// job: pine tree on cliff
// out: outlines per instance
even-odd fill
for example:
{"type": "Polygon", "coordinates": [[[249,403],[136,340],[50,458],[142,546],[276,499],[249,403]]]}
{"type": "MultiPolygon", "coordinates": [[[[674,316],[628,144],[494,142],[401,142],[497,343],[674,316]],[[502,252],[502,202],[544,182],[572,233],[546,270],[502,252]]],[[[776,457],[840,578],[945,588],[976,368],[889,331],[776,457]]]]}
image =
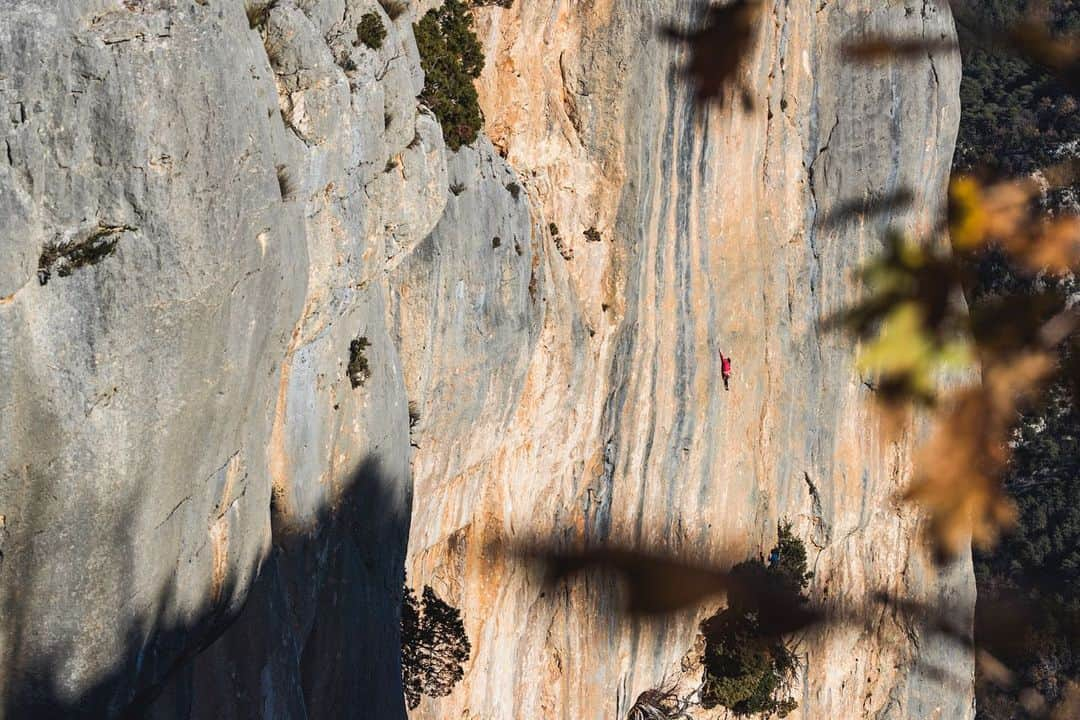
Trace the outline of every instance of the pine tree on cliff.
{"type": "Polygon", "coordinates": [[[464,676],[463,664],[469,660],[471,649],[459,611],[438,597],[430,586],[425,586],[420,604],[410,588],[404,588],[401,619],[403,685],[408,709],[414,709],[419,705],[421,696],[438,697],[449,695],[453,688],[464,676]]]}

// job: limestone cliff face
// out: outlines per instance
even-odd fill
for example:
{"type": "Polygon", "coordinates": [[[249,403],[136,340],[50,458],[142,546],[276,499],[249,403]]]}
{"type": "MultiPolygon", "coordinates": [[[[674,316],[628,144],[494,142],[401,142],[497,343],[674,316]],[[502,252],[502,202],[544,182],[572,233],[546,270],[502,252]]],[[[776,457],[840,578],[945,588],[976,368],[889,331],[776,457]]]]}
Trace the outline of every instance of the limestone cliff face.
{"type": "Polygon", "coordinates": [[[408,14],[392,22],[375,1],[278,2],[253,29],[239,0],[85,0],[64,3],[6,2],[0,5],[0,203],[5,223],[0,268],[0,503],[2,531],[0,673],[7,717],[144,714],[172,717],[333,717],[341,707],[363,707],[378,717],[403,716],[398,660],[397,618],[410,505],[408,417],[399,355],[387,329],[388,272],[432,230],[447,201],[446,156],[438,123],[416,108],[422,79],[408,14]],[[389,31],[381,50],[354,44],[360,16],[376,11],[389,31]],[[79,251],[113,241],[112,251],[80,264],[79,251]],[[59,248],[50,278],[38,271],[45,248],[59,248]],[[357,354],[367,370],[348,372],[357,354]]]}
{"type": "MultiPolygon", "coordinates": [[[[858,296],[851,270],[879,248],[885,227],[925,228],[942,196],[958,119],[958,60],[928,57],[905,64],[850,65],[840,59],[839,44],[875,32],[939,39],[953,32],[949,15],[930,2],[765,3],[766,19],[756,51],[740,74],[758,101],[755,109],[696,110],[687,84],[672,79],[671,67],[687,57],[658,38],[655,28],[664,21],[686,22],[692,12],[686,3],[625,0],[585,3],[539,0],[480,12],[488,62],[481,84],[487,133],[524,180],[533,209],[538,340],[513,312],[495,326],[485,298],[512,296],[516,275],[505,274],[500,284],[461,272],[458,292],[479,312],[448,323],[437,317],[449,294],[430,285],[405,317],[431,313],[438,327],[435,333],[401,332],[406,387],[419,395],[426,414],[413,464],[415,496],[408,562],[411,578],[430,582],[461,606],[477,651],[461,688],[448,698],[423,703],[420,717],[622,717],[639,693],[670,677],[701,678],[681,658],[693,645],[698,620],[716,607],[655,623],[622,623],[612,614],[612,588],[579,581],[548,595],[530,572],[484,550],[493,538],[552,537],[571,541],[639,543],[704,560],[766,552],[778,517],[790,517],[812,553],[815,597],[852,606],[876,588],[929,600],[939,596],[970,603],[974,594],[968,566],[939,580],[916,545],[916,517],[893,499],[910,465],[911,437],[892,444],[879,434],[846,339],[821,332],[817,320],[858,296]],[[843,201],[904,188],[916,191],[917,212],[825,230],[816,222],[843,201]],[[524,372],[519,350],[484,361],[490,343],[512,329],[530,349],[524,372]],[[718,349],[736,359],[731,393],[720,385],[718,349]],[[462,357],[481,372],[456,373],[462,357]],[[590,227],[600,232],[600,243],[584,237],[590,227]]],[[[885,615],[865,627],[835,628],[807,638],[799,699],[801,717],[963,717],[971,715],[970,657],[885,615]],[[928,680],[915,660],[950,669],[959,685],[928,680]]],[[[412,294],[431,266],[418,254],[394,279],[412,294]]],[[[461,222],[447,214],[429,242],[448,253],[461,222]]]]}
{"type": "MultiPolygon", "coordinates": [[[[414,715],[429,718],[622,717],[638,693],[681,670],[702,611],[648,625],[618,621],[610,587],[575,583],[554,595],[496,547],[508,539],[538,536],[645,543],[699,558],[761,551],[778,516],[790,516],[813,552],[816,596],[847,604],[871,589],[972,602],[969,567],[939,581],[915,548],[916,517],[890,500],[909,464],[910,442],[880,439],[843,339],[820,334],[815,320],[856,295],[848,271],[878,246],[882,223],[821,230],[814,221],[843,199],[910,186],[920,195],[920,212],[887,220],[911,227],[926,223],[948,168],[958,111],[958,63],[951,59],[855,67],[839,62],[839,41],[874,29],[932,37],[952,32],[950,19],[931,2],[767,3],[768,22],[743,74],[759,101],[756,110],[698,112],[670,65],[686,58],[657,39],[655,24],[692,13],[676,0],[536,0],[477,10],[489,62],[480,83],[488,136],[454,154],[445,150],[438,123],[414,101],[423,81],[410,23],[435,2],[418,3],[392,20],[375,0],[282,0],[252,28],[240,0],[7,0],[0,12],[0,432],[0,716],[309,717],[404,717],[396,649],[402,572],[461,607],[474,651],[463,682],[448,698],[425,699],[414,715]],[[378,51],[354,42],[360,16],[377,12],[389,33],[378,51]],[[736,358],[732,392],[720,389],[717,349],[736,358]],[[420,417],[410,434],[409,403],[420,417]]],[[[970,714],[971,689],[942,686],[915,671],[917,658],[970,678],[970,658],[885,616],[866,627],[835,629],[807,639],[800,700],[803,717],[963,717],[970,714]]]]}

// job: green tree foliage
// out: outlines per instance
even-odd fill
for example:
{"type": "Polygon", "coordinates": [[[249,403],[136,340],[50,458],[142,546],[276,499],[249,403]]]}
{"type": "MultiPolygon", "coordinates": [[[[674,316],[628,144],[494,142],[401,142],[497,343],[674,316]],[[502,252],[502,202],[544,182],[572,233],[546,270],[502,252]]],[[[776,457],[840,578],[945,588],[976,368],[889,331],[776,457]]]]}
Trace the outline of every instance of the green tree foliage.
{"type": "Polygon", "coordinates": [[[421,696],[440,697],[447,696],[464,675],[462,665],[469,659],[471,648],[459,611],[438,597],[430,586],[424,586],[421,603],[410,588],[404,587],[401,618],[402,666],[403,685],[408,709],[414,709],[419,705],[421,696]]]}
{"type": "MultiPolygon", "coordinates": [[[[798,667],[797,656],[789,643],[763,627],[755,603],[733,591],[728,598],[728,606],[703,622],[701,628],[706,644],[704,658],[704,674],[701,701],[705,708],[726,707],[738,717],[753,715],[785,717],[798,705],[788,693],[798,667]]],[[[734,579],[743,579],[747,587],[761,588],[771,585],[780,593],[789,593],[805,604],[808,599],[804,593],[812,574],[808,572],[805,546],[791,531],[790,522],[778,524],[778,542],[770,553],[768,565],[761,558],[743,562],[732,569],[734,579]]]]}
{"type": "Polygon", "coordinates": [[[783,522],[778,525],[778,540],[770,555],[769,574],[782,584],[793,594],[799,595],[805,601],[803,593],[813,575],[808,569],[807,555],[804,543],[791,532],[791,522],[783,522]]]}
{"type": "Polygon", "coordinates": [[[470,8],[460,0],[446,0],[442,6],[427,13],[414,27],[414,31],[423,69],[425,73],[425,85],[420,97],[421,101],[430,108],[442,125],[444,138],[449,148],[456,151],[462,146],[474,142],[482,125],[482,116],[474,81],[480,74],[484,66],[482,49],[473,29],[473,20],[470,8]]]}
{"type": "Polygon", "coordinates": [[[357,35],[358,41],[371,48],[377,50],[381,48],[387,32],[380,17],[374,12],[369,12],[362,16],[360,22],[357,26],[357,35]]]}
{"type": "MultiPolygon", "coordinates": [[[[1051,705],[1061,699],[1066,680],[1080,677],[1080,658],[1060,626],[1080,613],[1080,416],[1064,384],[1052,385],[1040,410],[1024,415],[1010,444],[1013,450],[1004,485],[1019,510],[1015,528],[992,550],[974,553],[978,600],[976,611],[980,617],[1001,602],[1018,599],[1040,608],[1038,621],[1019,640],[1017,657],[1006,658],[1018,677],[1019,687],[1034,687],[1051,705]]],[[[963,47],[962,115],[955,164],[959,170],[979,169],[1011,175],[1026,174],[1062,161],[1062,147],[1080,136],[1078,101],[1050,76],[1019,57],[984,48],[963,47]]],[[[1065,297],[1076,292],[1076,278],[1044,279],[1016,271],[1002,252],[989,252],[980,259],[969,299],[975,314],[1003,298],[1015,308],[1019,298],[1065,297]]],[[[999,687],[981,677],[977,681],[977,717],[983,720],[1001,720],[1029,717],[1015,690],[999,687]]],[[[1000,29],[1021,21],[1030,4],[1024,0],[984,0],[974,5],[980,20],[1000,29]]],[[[1048,4],[1050,27],[1059,34],[1080,32],[1080,4],[1072,0],[1053,0],[1048,4]]],[[[1052,196],[1051,209],[1060,209],[1052,196]]]]}
{"type": "Polygon", "coordinates": [[[1005,537],[992,554],[977,554],[977,574],[993,585],[1008,584],[1080,611],[1080,599],[1075,592],[1080,583],[1080,417],[1066,390],[1059,385],[1051,389],[1049,403],[1036,414],[1024,417],[1016,435],[1014,456],[1006,486],[1016,500],[1022,520],[1013,533],[1005,537]]]}
{"type": "MultiPolygon", "coordinates": [[[[1064,386],[1052,386],[1048,404],[1037,413],[1024,417],[1014,440],[1015,450],[1006,485],[1017,504],[1019,516],[1015,529],[991,552],[974,554],[979,600],[976,611],[980,615],[986,605],[1019,600],[1041,610],[1017,646],[1017,656],[1007,659],[1020,676],[1021,685],[1035,688],[1052,704],[1061,700],[1067,679],[1080,677],[1080,655],[1073,646],[1067,627],[1075,627],[1080,613],[1080,493],[1080,417],[1064,386]]],[[[987,682],[978,682],[978,717],[987,720],[1003,720],[1029,717],[1016,694],[987,682]]]]}
{"type": "MultiPolygon", "coordinates": [[[[1060,148],[1067,142],[1080,137],[1080,114],[1077,99],[1063,89],[1060,83],[1024,59],[998,50],[966,43],[963,49],[963,76],[960,93],[963,113],[957,145],[956,164],[960,170],[987,169],[1012,174],[1027,173],[1060,161],[1060,148]]],[[[993,27],[1006,28],[1022,20],[1027,4],[1024,0],[984,0],[970,6],[982,21],[993,27]]],[[[1054,0],[1049,3],[1051,29],[1060,33],[1074,33],[1080,29],[1080,4],[1072,0],[1054,0]]]]}

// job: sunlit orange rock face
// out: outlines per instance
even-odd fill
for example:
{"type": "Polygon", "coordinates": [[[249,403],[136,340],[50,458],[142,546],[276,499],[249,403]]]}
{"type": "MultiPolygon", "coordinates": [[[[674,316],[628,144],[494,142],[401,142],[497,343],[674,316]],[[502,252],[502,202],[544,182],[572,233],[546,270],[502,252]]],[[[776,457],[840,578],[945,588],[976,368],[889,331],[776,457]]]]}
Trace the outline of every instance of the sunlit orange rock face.
{"type": "MultiPolygon", "coordinates": [[[[688,0],[524,0],[475,8],[487,60],[479,85],[486,131],[475,143],[450,153],[436,118],[416,101],[425,84],[412,24],[440,1],[282,0],[272,3],[208,0],[0,0],[0,397],[0,717],[404,718],[398,631],[402,577],[460,608],[472,650],[463,679],[446,697],[423,697],[412,717],[444,720],[623,719],[639,693],[672,679],[686,692],[700,682],[698,624],[721,600],[648,621],[623,618],[612,577],[588,576],[549,586],[510,549],[537,540],[568,547],[620,543],[722,565],[767,552],[784,517],[808,547],[815,601],[854,611],[872,590],[956,605],[966,623],[974,600],[969,561],[939,577],[917,544],[918,517],[893,499],[909,475],[916,426],[894,439],[881,434],[847,339],[821,331],[818,321],[858,295],[851,270],[880,247],[885,227],[926,228],[940,208],[958,117],[958,58],[941,56],[855,66],[840,61],[839,44],[876,32],[936,41],[953,36],[950,18],[930,0],[761,0],[747,54],[718,102],[703,108],[677,70],[690,57],[658,35],[662,24],[689,25],[688,0]],[[823,225],[836,206],[907,188],[917,197],[913,211],[823,225]],[[373,12],[387,33],[380,49],[360,41],[357,28],[373,12]],[[720,382],[720,351],[735,361],[730,392],[720,382]]],[[[971,657],[893,613],[879,609],[856,622],[806,633],[794,695],[802,718],[964,718],[971,715],[971,657]]]]}
{"type": "MultiPolygon", "coordinates": [[[[779,518],[789,518],[806,545],[814,574],[810,594],[830,607],[857,608],[873,590],[971,608],[974,594],[969,561],[938,574],[918,542],[918,516],[894,498],[908,477],[916,429],[886,437],[870,404],[873,394],[854,370],[851,340],[822,330],[818,321],[858,296],[853,269],[881,246],[885,228],[925,229],[940,209],[958,121],[959,59],[948,55],[857,65],[840,58],[840,43],[878,32],[940,41],[954,33],[948,11],[928,2],[763,2],[755,44],[733,80],[746,87],[754,105],[747,109],[735,88],[707,108],[695,105],[692,87],[677,72],[689,55],[657,34],[661,24],[689,25],[687,5],[669,0],[518,0],[511,8],[483,7],[476,11],[487,62],[479,84],[487,137],[520,177],[503,178],[484,142],[449,159],[449,175],[476,189],[451,200],[435,232],[393,271],[394,317],[407,393],[424,411],[414,433],[414,497],[407,566],[410,585],[428,584],[462,611],[473,649],[463,682],[446,698],[424,698],[413,718],[623,718],[640,693],[670,678],[689,688],[701,680],[693,651],[699,621],[721,602],[649,621],[623,618],[611,579],[582,578],[548,588],[539,573],[499,550],[536,537],[567,544],[627,543],[724,564],[769,551],[779,518]],[[820,221],[841,202],[911,188],[915,209],[828,225],[820,221]],[[734,358],[731,389],[724,392],[718,352],[734,358]],[[521,183],[520,202],[501,192],[508,182],[521,183]]],[[[881,610],[860,622],[811,631],[801,641],[796,718],[963,718],[972,715],[972,661],[966,651],[881,610]]]]}

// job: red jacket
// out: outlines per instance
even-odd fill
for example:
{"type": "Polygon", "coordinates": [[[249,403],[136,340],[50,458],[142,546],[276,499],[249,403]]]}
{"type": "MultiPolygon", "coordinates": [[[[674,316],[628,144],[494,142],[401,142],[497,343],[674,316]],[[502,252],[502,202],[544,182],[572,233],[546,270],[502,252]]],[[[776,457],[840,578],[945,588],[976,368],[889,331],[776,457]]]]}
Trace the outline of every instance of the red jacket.
{"type": "Polygon", "coordinates": [[[725,375],[731,375],[731,358],[724,356],[721,352],[722,372],[725,375]]]}

